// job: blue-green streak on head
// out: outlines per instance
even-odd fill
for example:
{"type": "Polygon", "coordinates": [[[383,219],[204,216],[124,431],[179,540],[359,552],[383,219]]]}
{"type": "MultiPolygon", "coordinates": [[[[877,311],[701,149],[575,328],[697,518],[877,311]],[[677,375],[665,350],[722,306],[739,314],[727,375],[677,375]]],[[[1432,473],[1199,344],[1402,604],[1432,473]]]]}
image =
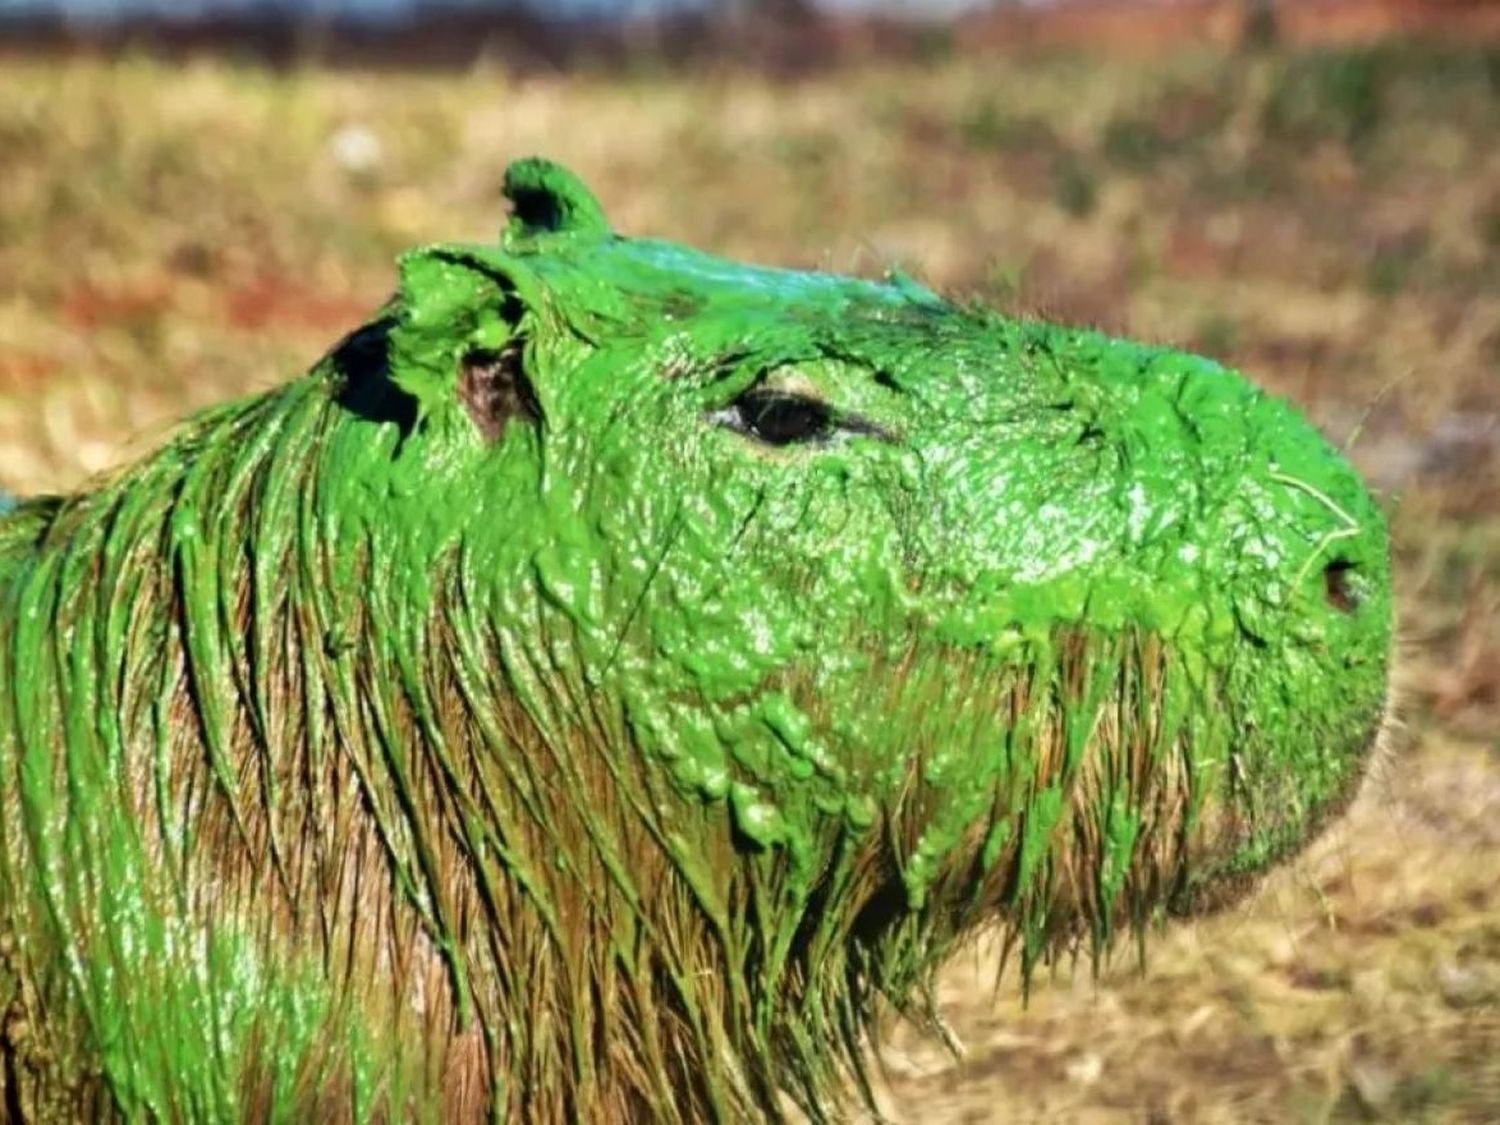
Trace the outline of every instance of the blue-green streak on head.
{"type": "Polygon", "coordinates": [[[988,925],[1018,950],[1022,971],[1078,943],[1102,952],[1121,928],[1227,901],[1304,842],[1351,794],[1384,715],[1391,618],[1386,528],[1353,469],[1294,411],[1208,359],[952,304],[900,275],[882,282],[743,266],[667,243],[616,236],[590,193],[556,165],[527,160],[507,173],[514,214],[498,245],[430,247],[404,256],[397,295],[302,381],[197,420],[163,452],[90,495],[25,505],[0,525],[6,779],[22,812],[5,825],[9,924],[31,950],[17,981],[44,978],[62,1036],[85,1040],[128,1008],[171,1009],[178,1044],[77,1053],[128,1112],[172,1103],[164,1073],[226,1106],[252,1088],[258,1104],[294,1117],[314,1089],[416,1113],[674,1119],[778,1115],[783,1093],[815,1117],[835,1115],[883,1002],[921,1019],[932,974],[959,942],[988,925]],[[206,926],[233,956],[196,955],[205,988],[279,999],[212,1043],[167,989],[154,1008],[119,980],[145,950],[169,966],[206,926]],[[268,1060],[304,1081],[255,1085],[268,1060]],[[57,841],[94,841],[64,864],[57,841]]]}

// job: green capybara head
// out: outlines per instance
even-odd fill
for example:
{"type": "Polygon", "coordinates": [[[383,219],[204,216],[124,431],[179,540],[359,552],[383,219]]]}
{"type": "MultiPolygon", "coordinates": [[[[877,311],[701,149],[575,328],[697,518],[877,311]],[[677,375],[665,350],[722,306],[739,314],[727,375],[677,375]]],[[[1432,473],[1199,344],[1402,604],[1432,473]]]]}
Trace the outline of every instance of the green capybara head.
{"type": "MultiPolygon", "coordinates": [[[[404,256],[397,296],[298,385],[209,417],[151,462],[92,496],[16,515],[0,553],[12,613],[40,607],[71,626],[15,642],[10,674],[26,690],[63,696],[69,671],[25,672],[26,644],[74,645],[80,627],[60,592],[73,563],[20,563],[20,542],[105,557],[93,644],[108,668],[151,681],[117,689],[107,731],[72,735],[62,702],[47,738],[98,743],[99,761],[138,758],[100,824],[141,842],[114,854],[136,912],[190,932],[210,919],[226,972],[313,1016],[251,1016],[202,1079],[295,1117],[313,1090],[367,1084],[363,1098],[439,1115],[678,1120],[780,1115],[783,1094],[817,1117],[834,1113],[882,1001],[916,1016],[930,975],[965,934],[999,927],[1027,973],[1040,958],[1081,941],[1100,952],[1119,929],[1226,901],[1307,840],[1353,791],[1384,715],[1392,618],[1385,523],[1351,467],[1294,411],[1215,363],[1183,353],[954,305],[902,276],[883,283],[743,266],[674,245],[615,236],[590,193],[558,166],[527,160],[507,174],[514,214],[498,246],[438,246],[404,256]],[[365,1061],[257,1086],[270,1041],[283,1071],[303,1075],[308,1051],[365,1061]],[[312,853],[354,856],[368,899],[350,893],[312,853]],[[163,568],[122,612],[121,576],[151,558],[163,568]],[[201,777],[201,791],[163,800],[165,760],[201,777]],[[184,845],[179,823],[218,844],[184,845]]],[[[121,967],[118,950],[101,950],[94,892],[28,915],[52,949],[121,967]]],[[[30,857],[44,869],[56,810],[31,787],[30,857]]],[[[113,1003],[93,982],[80,1027],[113,1003]]],[[[39,735],[12,744],[21,778],[39,735]]]]}

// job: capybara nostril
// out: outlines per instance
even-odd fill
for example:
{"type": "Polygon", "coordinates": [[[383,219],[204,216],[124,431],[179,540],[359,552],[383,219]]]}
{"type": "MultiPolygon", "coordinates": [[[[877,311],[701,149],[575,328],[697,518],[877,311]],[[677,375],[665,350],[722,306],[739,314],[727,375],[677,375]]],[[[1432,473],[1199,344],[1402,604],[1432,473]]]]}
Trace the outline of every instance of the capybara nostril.
{"type": "Polygon", "coordinates": [[[1345,560],[1335,560],[1327,565],[1324,571],[1325,590],[1328,603],[1342,614],[1353,614],[1359,607],[1361,599],[1351,582],[1351,577],[1355,570],[1355,565],[1345,560]]]}

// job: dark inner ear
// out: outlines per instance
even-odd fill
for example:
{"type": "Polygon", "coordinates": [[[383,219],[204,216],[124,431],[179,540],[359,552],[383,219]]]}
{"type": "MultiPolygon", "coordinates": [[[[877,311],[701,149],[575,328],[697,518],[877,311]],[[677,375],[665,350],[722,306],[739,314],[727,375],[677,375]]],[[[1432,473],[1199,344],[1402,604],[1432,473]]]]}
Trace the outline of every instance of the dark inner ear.
{"type": "Polygon", "coordinates": [[[389,378],[389,336],[395,320],[391,317],[384,317],[356,330],[334,348],[329,357],[339,378],[336,401],[351,413],[374,422],[394,424],[404,437],[414,425],[417,417],[417,401],[389,378]]]}
{"type": "Polygon", "coordinates": [[[527,187],[514,189],[510,194],[514,215],[525,227],[538,230],[557,231],[564,227],[564,218],[556,195],[552,192],[536,188],[527,187]]]}
{"type": "MultiPolygon", "coordinates": [[[[503,435],[507,422],[516,417],[533,422],[542,418],[538,402],[522,364],[524,337],[518,329],[525,307],[511,279],[502,271],[474,258],[460,254],[440,253],[435,256],[462,268],[476,271],[495,282],[501,293],[500,315],[517,333],[499,349],[474,349],[466,353],[460,363],[456,388],[459,400],[486,440],[495,441],[503,435]]],[[[547,193],[538,193],[542,198],[529,201],[531,207],[549,207],[556,218],[556,204],[547,193]]]]}
{"type": "Polygon", "coordinates": [[[533,422],[540,418],[540,410],[535,395],[522,367],[522,339],[517,337],[498,350],[472,350],[461,361],[457,387],[460,400],[481,433],[489,441],[499,440],[510,420],[517,417],[533,422]]]}

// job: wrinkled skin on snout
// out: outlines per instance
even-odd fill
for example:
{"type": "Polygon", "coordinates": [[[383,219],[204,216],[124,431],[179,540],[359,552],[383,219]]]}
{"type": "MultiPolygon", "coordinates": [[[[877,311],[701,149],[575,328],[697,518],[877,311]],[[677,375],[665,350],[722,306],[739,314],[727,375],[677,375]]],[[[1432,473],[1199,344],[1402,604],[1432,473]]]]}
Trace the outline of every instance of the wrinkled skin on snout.
{"type": "Polygon", "coordinates": [[[498,245],[424,248],[403,258],[397,296],[301,382],[200,420],[159,456],[92,495],[26,505],[0,525],[0,588],[5,597],[6,933],[19,949],[4,977],[32,1020],[50,1015],[46,1059],[6,1088],[37,1106],[302,1118],[313,1110],[454,1119],[775,1119],[790,1099],[818,1119],[865,1091],[864,1051],[884,1005],[921,1019],[930,975],[966,935],[1000,929],[1023,971],[1077,943],[1101,952],[1121,930],[1228,901],[1305,842],[1351,796],[1385,712],[1392,611],[1383,517],[1349,465],[1291,408],[1205,358],[954,305],[899,275],[881,283],[752,267],[610,231],[594,198],[564,170],[533,160],[508,173],[514,215],[498,245]]]}

